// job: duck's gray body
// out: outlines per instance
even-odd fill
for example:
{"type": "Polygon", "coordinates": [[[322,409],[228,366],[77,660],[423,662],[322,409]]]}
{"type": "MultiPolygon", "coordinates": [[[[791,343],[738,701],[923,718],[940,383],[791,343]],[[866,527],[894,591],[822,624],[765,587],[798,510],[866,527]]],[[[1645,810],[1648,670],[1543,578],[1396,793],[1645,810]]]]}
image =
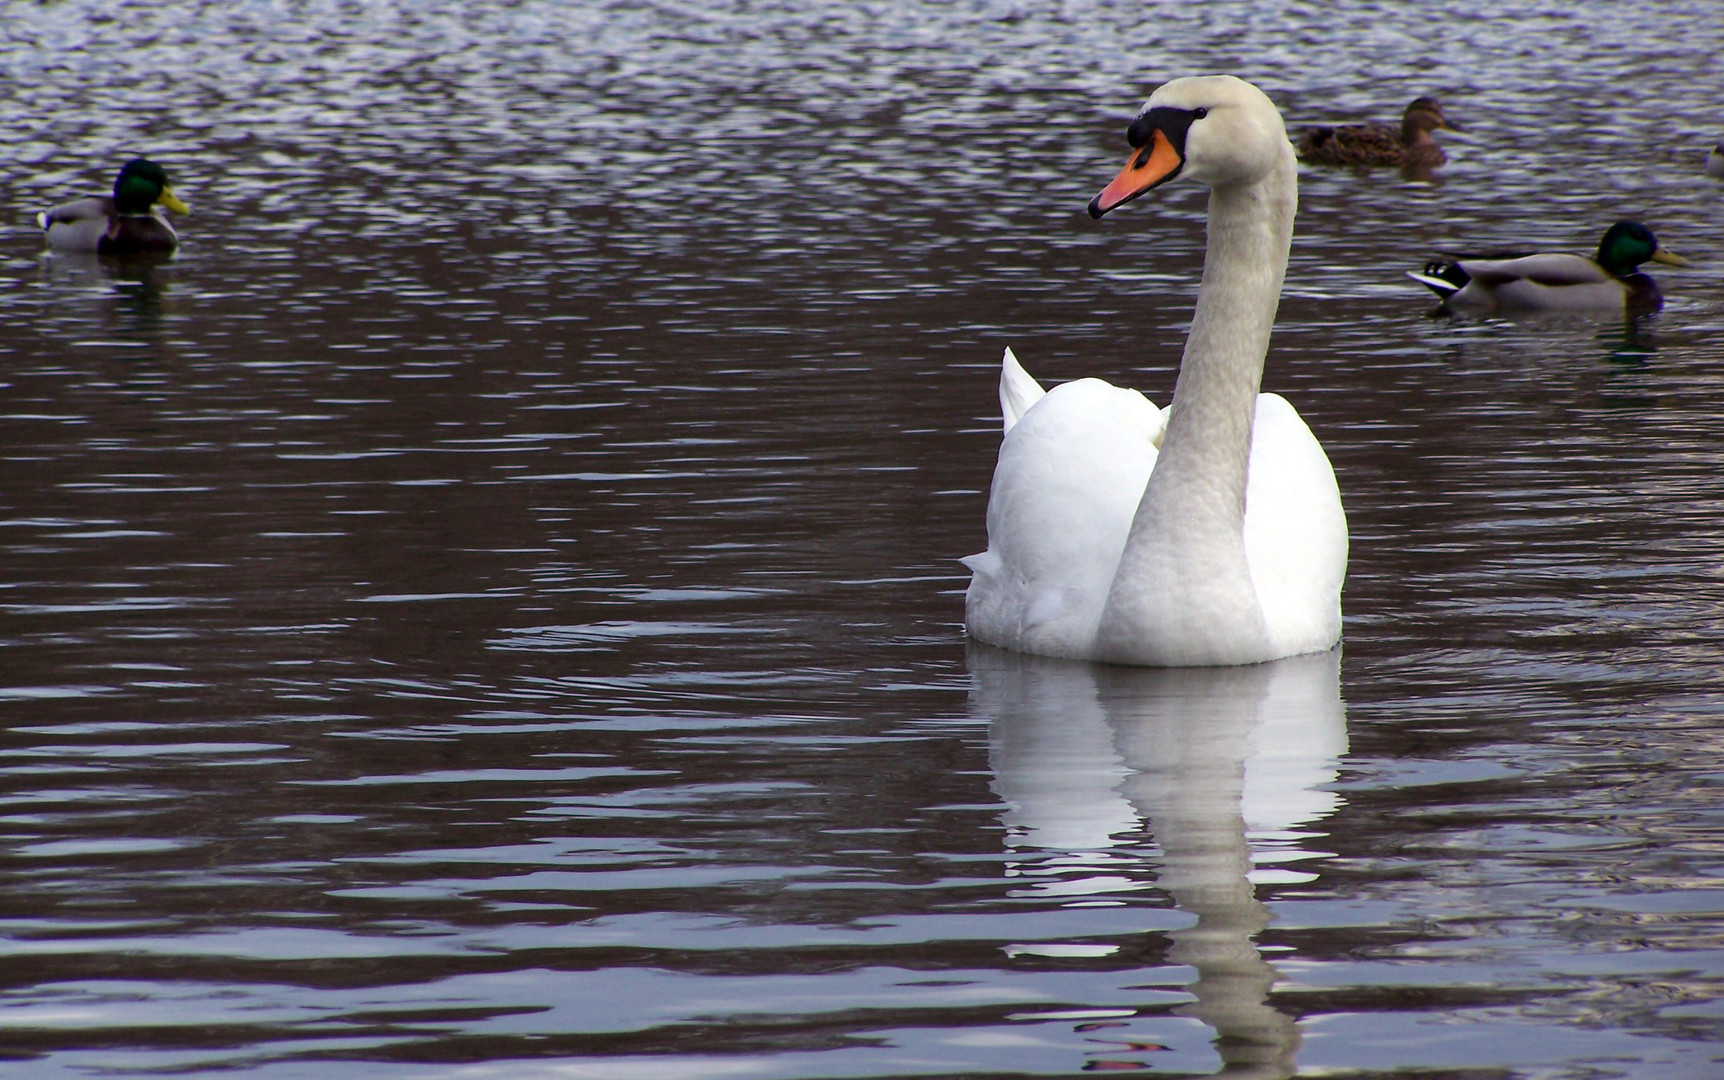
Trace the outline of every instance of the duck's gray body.
{"type": "Polygon", "coordinates": [[[58,251],[118,254],[174,251],[178,245],[178,235],[164,217],[154,210],[140,214],[119,214],[115,209],[114,199],[106,196],[92,196],[58,205],[40,214],[37,221],[43,229],[49,248],[58,251]]]}

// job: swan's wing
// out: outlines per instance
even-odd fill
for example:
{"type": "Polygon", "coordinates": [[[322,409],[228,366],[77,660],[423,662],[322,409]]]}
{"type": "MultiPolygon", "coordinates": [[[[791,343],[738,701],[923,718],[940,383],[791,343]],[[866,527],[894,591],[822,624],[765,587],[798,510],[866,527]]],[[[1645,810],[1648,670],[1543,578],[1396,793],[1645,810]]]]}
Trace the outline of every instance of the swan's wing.
{"type": "Polygon", "coordinates": [[[999,392],[1003,421],[1003,431],[1009,432],[1028,410],[1047,393],[1035,379],[1028,374],[1018,361],[1011,349],[1007,347],[1003,354],[999,392]]]}
{"type": "Polygon", "coordinates": [[[1604,283],[1613,280],[1595,261],[1578,255],[1559,253],[1543,253],[1502,260],[1462,260],[1460,265],[1470,277],[1484,287],[1493,289],[1514,281],[1527,281],[1547,287],[1575,286],[1604,283]]]}
{"type": "Polygon", "coordinates": [[[1347,526],[1334,473],[1323,449],[1294,408],[1277,394],[1263,394],[1258,397],[1247,483],[1244,537],[1247,559],[1272,641],[1287,654],[1329,648],[1340,634],[1340,591],[1345,575],[1348,547],[1347,526]]]}
{"type": "Polygon", "coordinates": [[[966,597],[966,623],[974,637],[996,645],[1055,656],[1078,656],[1089,647],[1134,514],[1157,454],[1152,439],[1162,426],[1161,412],[1135,391],[1117,388],[1097,379],[1083,379],[1054,388],[1020,416],[1003,439],[991,487],[987,515],[989,550],[963,560],[974,574],[966,597]]]}

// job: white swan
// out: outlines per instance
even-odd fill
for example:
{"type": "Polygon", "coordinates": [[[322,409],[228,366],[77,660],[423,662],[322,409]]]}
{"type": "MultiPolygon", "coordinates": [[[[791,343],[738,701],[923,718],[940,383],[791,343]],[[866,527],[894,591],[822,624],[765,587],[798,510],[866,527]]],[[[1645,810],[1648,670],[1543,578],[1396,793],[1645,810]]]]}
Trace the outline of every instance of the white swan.
{"type": "Polygon", "coordinates": [[[1044,392],[1006,350],[999,387],[1005,430],[987,509],[988,551],[963,560],[973,573],[966,599],[966,625],[973,638],[1008,649],[1066,658],[1151,666],[1245,665],[1329,648],[1339,640],[1348,533],[1335,478],[1323,450],[1290,403],[1258,389],[1287,260],[1297,196],[1295,157],[1277,109],[1257,87],[1231,76],[1181,78],[1158,88],[1127,132],[1133,152],[1124,169],[1089,205],[1094,217],[1181,175],[1210,186],[1208,248],[1199,294],[1171,405],[1159,411],[1138,392],[1085,378],[1044,392]]]}

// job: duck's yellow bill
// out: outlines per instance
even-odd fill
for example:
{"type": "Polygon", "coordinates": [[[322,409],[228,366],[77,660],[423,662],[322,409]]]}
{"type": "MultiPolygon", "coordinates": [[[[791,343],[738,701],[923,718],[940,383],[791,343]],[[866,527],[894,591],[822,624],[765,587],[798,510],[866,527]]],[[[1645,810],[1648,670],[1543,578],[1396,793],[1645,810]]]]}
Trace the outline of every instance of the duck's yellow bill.
{"type": "Polygon", "coordinates": [[[1651,260],[1662,264],[1674,266],[1691,266],[1690,260],[1659,246],[1652,255],[1651,260]]]}
{"type": "Polygon", "coordinates": [[[171,211],[180,214],[191,214],[190,208],[169,190],[164,187],[156,202],[171,211]]]}

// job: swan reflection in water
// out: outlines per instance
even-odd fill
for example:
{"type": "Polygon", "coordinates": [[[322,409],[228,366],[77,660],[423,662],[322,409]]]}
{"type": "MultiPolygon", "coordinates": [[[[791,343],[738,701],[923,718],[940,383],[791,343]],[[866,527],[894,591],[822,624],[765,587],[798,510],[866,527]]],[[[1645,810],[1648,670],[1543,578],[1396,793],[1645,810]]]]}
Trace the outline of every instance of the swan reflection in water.
{"type": "MultiPolygon", "coordinates": [[[[1154,884],[1196,923],[1169,933],[1168,962],[1194,968],[1193,1000],[1171,1010],[1209,1026],[1226,1076],[1280,1078],[1293,1076],[1300,1036],[1294,1021],[1268,1003],[1276,975],[1253,939],[1269,924],[1269,912],[1253,893],[1253,859],[1283,863],[1312,854],[1297,845],[1314,834],[1300,828],[1333,812],[1340,799],[1323,786],[1332,783],[1346,745],[1345,715],[1339,692],[1339,650],[1247,667],[1200,669],[1123,668],[1057,661],[971,646],[972,707],[990,722],[990,761],[1018,874],[1083,904],[1142,887],[1144,864],[1157,862],[1154,884]],[[1145,829],[1161,856],[1134,856],[1145,829]]],[[[1131,1061],[1091,1061],[1091,1068],[1131,1068],[1131,1061]]],[[[1284,881],[1310,877],[1271,870],[1284,881]]],[[[1154,1046],[1121,1041],[1132,1051],[1154,1046]]]]}

